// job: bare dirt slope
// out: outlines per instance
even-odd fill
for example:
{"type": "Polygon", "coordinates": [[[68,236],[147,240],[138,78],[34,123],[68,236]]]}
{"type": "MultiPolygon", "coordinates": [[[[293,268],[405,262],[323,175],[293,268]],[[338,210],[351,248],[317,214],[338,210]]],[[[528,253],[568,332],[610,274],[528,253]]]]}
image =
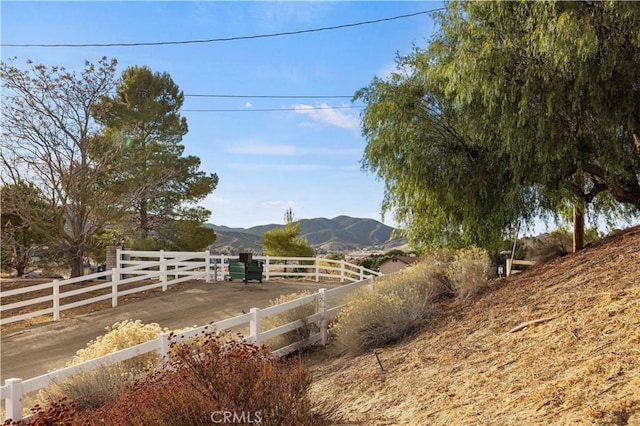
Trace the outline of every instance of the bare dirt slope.
{"type": "Polygon", "coordinates": [[[538,265],[521,274],[494,281],[487,291],[470,301],[444,301],[422,330],[393,346],[383,348],[379,354],[384,372],[372,352],[356,357],[332,357],[324,353],[314,354],[312,396],[314,400],[329,407],[336,422],[343,424],[400,425],[617,424],[640,425],[640,226],[586,247],[584,251],[538,265]]]}

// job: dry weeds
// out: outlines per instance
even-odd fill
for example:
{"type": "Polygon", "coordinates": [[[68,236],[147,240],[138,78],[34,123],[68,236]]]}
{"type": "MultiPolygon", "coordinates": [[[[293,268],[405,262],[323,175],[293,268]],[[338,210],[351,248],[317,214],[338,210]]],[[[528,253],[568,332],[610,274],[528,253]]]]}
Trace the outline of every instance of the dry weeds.
{"type": "Polygon", "coordinates": [[[449,300],[439,305],[439,311],[422,330],[398,344],[378,351],[384,372],[373,353],[352,357],[333,358],[324,351],[311,354],[310,364],[314,379],[311,389],[311,398],[321,405],[337,404],[333,415],[343,424],[402,425],[594,424],[621,424],[640,425],[640,226],[591,245],[581,252],[538,265],[519,275],[494,281],[490,287],[475,298],[467,301],[449,300]]]}

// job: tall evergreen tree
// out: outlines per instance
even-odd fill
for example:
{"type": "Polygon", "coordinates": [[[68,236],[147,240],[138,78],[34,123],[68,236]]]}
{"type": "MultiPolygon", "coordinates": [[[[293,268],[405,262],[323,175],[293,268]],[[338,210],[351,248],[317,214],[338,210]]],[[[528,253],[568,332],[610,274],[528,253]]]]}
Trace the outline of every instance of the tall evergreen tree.
{"type": "MultiPolygon", "coordinates": [[[[125,187],[142,187],[144,191],[136,202],[130,218],[131,227],[128,231],[139,246],[147,248],[159,248],[166,245],[161,236],[173,235],[184,242],[185,235],[178,237],[176,232],[202,225],[210,213],[200,208],[187,207],[204,198],[214,190],[218,181],[217,174],[208,174],[200,170],[200,159],[195,156],[183,156],[184,148],[181,142],[188,129],[186,119],[178,114],[184,99],[184,95],[168,74],[153,72],[147,67],[133,66],[125,70],[113,96],[105,96],[95,112],[97,119],[106,126],[106,133],[119,133],[127,143],[122,157],[117,163],[119,184],[125,187]],[[188,221],[192,226],[179,225],[178,221],[188,221]]],[[[202,230],[209,240],[206,246],[214,241],[215,234],[202,230]]],[[[201,241],[194,245],[202,246],[201,241]]]]}

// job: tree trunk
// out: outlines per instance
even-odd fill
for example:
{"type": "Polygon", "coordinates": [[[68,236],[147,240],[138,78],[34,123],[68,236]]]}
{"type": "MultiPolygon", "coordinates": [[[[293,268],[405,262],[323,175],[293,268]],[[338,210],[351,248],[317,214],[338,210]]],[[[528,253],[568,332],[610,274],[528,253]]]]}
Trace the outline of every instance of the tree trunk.
{"type": "Polygon", "coordinates": [[[573,207],[573,222],[574,226],[573,237],[573,252],[576,252],[584,248],[584,215],[577,207],[573,207]]]}
{"type": "Polygon", "coordinates": [[[70,277],[72,278],[79,277],[84,275],[84,265],[83,258],[81,257],[77,257],[70,260],[71,273],[70,277]]]}
{"type": "Polygon", "coordinates": [[[145,237],[149,234],[148,214],[147,207],[148,209],[148,204],[146,199],[142,199],[140,202],[140,206],[139,210],[140,216],[140,229],[144,231],[144,235],[145,237]]]}

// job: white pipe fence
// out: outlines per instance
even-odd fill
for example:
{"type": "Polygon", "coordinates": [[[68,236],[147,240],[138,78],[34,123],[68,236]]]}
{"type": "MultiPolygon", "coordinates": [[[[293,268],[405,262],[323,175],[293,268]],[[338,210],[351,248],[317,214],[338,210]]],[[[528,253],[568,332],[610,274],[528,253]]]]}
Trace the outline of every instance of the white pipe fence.
{"type": "Polygon", "coordinates": [[[152,352],[158,352],[160,361],[168,359],[171,343],[185,340],[199,336],[208,331],[224,331],[248,326],[249,334],[243,340],[258,345],[272,338],[313,323],[317,324],[319,331],[305,339],[277,349],[272,352],[277,356],[282,356],[305,347],[319,343],[326,344],[328,322],[337,315],[342,306],[338,297],[365,285],[373,286],[374,276],[367,279],[358,281],[328,290],[323,288],[316,293],[287,302],[262,309],[252,308],[248,313],[176,334],[161,333],[156,339],[76,365],[25,380],[18,378],[7,379],[4,386],[0,387],[0,397],[4,402],[6,419],[23,420],[23,395],[45,388],[53,383],[111,363],[127,360],[139,355],[152,352]],[[261,323],[264,318],[311,303],[315,303],[316,309],[313,315],[261,332],[261,323]]]}
{"type": "MultiPolygon", "coordinates": [[[[152,289],[161,288],[164,292],[171,285],[196,279],[203,279],[207,282],[229,279],[229,261],[239,259],[236,257],[211,254],[207,251],[201,252],[182,252],[117,250],[117,266],[111,270],[64,280],[55,280],[51,282],[0,292],[0,326],[44,315],[52,315],[53,321],[58,321],[62,311],[106,300],[111,300],[111,306],[116,308],[120,297],[152,289]],[[19,309],[34,305],[40,305],[24,314],[16,314],[19,309]],[[65,285],[87,283],[81,288],[67,290],[65,285]],[[68,298],[86,294],[86,298],[70,302],[68,298]],[[19,300],[7,303],[6,300],[12,297],[19,300]],[[107,281],[95,284],[95,280],[107,279],[107,281]],[[42,295],[43,291],[50,294],[42,295]]],[[[295,278],[311,278],[318,282],[322,279],[356,282],[381,274],[372,270],[342,261],[313,257],[273,257],[257,256],[252,259],[263,263],[263,276],[267,280],[280,277],[295,278]]]]}

